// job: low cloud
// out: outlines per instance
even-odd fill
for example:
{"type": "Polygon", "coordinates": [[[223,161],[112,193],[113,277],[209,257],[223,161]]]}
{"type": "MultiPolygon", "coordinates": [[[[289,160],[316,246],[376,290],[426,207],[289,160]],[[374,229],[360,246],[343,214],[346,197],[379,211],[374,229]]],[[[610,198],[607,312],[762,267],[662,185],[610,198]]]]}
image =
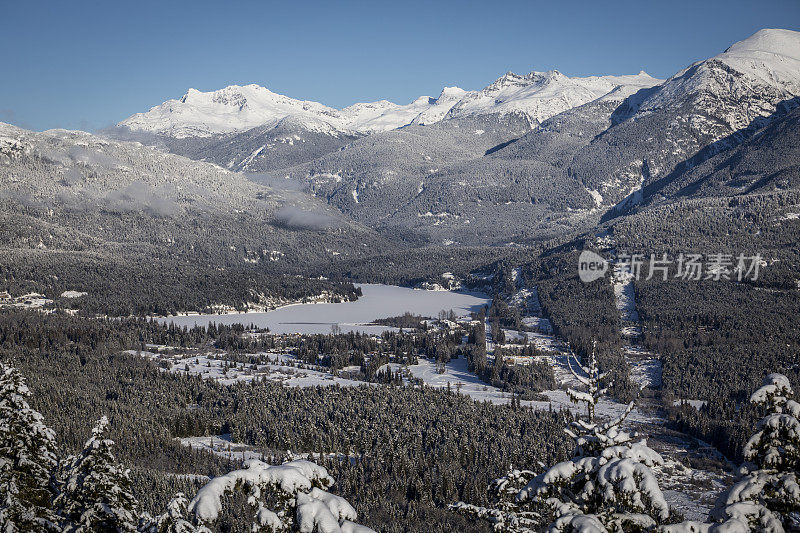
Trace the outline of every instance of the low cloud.
{"type": "Polygon", "coordinates": [[[125,188],[113,191],[107,194],[104,199],[104,207],[113,211],[123,212],[132,211],[142,211],[161,216],[170,216],[176,214],[180,208],[176,203],[166,198],[164,192],[138,181],[134,181],[125,188]]]}
{"type": "Polygon", "coordinates": [[[275,219],[278,225],[291,229],[323,230],[335,227],[338,223],[337,219],[329,215],[306,210],[293,206],[285,206],[275,213],[275,219]]]}

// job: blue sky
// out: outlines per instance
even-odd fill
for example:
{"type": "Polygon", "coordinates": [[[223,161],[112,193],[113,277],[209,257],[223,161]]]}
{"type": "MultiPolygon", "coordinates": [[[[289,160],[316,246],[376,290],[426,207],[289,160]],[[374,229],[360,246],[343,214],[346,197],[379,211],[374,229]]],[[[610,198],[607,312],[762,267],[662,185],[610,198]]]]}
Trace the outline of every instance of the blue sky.
{"type": "Polygon", "coordinates": [[[104,127],[172,98],[180,98],[189,87],[210,91],[232,84],[256,83],[295,98],[314,100],[336,107],[384,98],[404,104],[421,95],[437,96],[443,86],[457,85],[465,89],[480,89],[505,72],[557,69],[568,75],[637,73],[640,69],[664,78],[694,61],[711,56],[766,26],[800,30],[800,0],[593,1],[589,2],[560,1],[480,2],[456,1],[335,2],[139,1],[0,1],[0,120],[36,130],[58,127],[92,130],[104,127]]]}

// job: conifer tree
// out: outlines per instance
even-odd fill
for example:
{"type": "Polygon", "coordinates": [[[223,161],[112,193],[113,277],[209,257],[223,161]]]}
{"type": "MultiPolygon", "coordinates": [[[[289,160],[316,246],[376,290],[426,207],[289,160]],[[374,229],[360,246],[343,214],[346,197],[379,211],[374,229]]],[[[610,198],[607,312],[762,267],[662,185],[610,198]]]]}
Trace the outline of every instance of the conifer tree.
{"type": "Polygon", "coordinates": [[[493,523],[495,531],[505,533],[531,533],[545,526],[547,531],[595,533],[650,530],[669,519],[669,509],[650,467],[664,463],[662,457],[646,445],[646,439],[634,443],[635,433],[621,429],[621,425],[635,406],[632,401],[620,416],[607,421],[599,421],[595,407],[607,390],[606,375],[600,373],[593,351],[586,365],[578,365],[583,373],[572,372],[586,390],[569,389],[568,393],[573,402],[586,404],[587,416],[573,421],[565,430],[575,441],[573,457],[546,469],[536,476],[530,471],[511,470],[506,476],[494,481],[489,490],[495,495],[493,508],[478,507],[459,502],[450,508],[473,518],[486,519],[493,523]]]}
{"type": "Polygon", "coordinates": [[[105,437],[109,420],[104,416],[98,422],[80,454],[68,458],[64,467],[63,484],[62,491],[56,499],[56,505],[59,513],[64,520],[64,530],[71,533],[96,532],[122,532],[137,531],[136,501],[130,490],[131,483],[128,470],[116,462],[113,452],[113,441],[105,437]]]}
{"type": "Polygon", "coordinates": [[[54,530],[56,519],[51,509],[53,495],[52,472],[56,464],[54,437],[53,431],[44,425],[42,415],[30,407],[26,400],[30,393],[20,373],[14,368],[5,364],[0,364],[0,530],[6,533],[54,530]]]}
{"type": "Polygon", "coordinates": [[[786,531],[800,531],[800,404],[793,399],[794,393],[787,377],[781,374],[774,373],[766,376],[763,385],[750,398],[751,403],[766,408],[766,415],[759,422],[756,433],[750,438],[744,449],[744,457],[749,463],[742,466],[741,479],[722,495],[716,507],[712,512],[712,517],[720,521],[739,520],[755,530],[773,533],[782,533],[786,531]]]}
{"type": "Polygon", "coordinates": [[[247,460],[244,468],[212,479],[200,490],[188,506],[188,510],[201,525],[199,531],[208,531],[204,528],[215,523],[223,507],[223,501],[226,496],[238,492],[245,493],[255,515],[251,527],[252,532],[286,533],[296,531],[312,533],[375,533],[372,529],[355,523],[357,517],[355,509],[344,499],[326,491],[334,482],[324,467],[305,460],[293,460],[280,465],[270,465],[258,460],[247,460]]]}
{"type": "Polygon", "coordinates": [[[168,504],[165,512],[154,519],[143,520],[145,523],[140,526],[139,530],[144,533],[206,533],[210,531],[206,528],[201,526],[195,526],[187,517],[187,510],[189,501],[184,494],[179,492],[175,494],[168,504]]]}

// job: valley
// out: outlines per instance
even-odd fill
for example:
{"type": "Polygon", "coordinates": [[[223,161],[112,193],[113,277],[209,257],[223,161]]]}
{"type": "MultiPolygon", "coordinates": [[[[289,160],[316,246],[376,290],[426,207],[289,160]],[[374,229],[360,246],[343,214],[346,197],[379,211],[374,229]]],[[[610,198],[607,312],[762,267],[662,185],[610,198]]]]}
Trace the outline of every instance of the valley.
{"type": "Polygon", "coordinates": [[[800,529],[798,487],[800,332],[800,31],[765,28],[719,49],[694,50],[679,69],[663,75],[567,75],[556,69],[506,74],[470,90],[448,85],[404,105],[380,99],[333,107],[304,97],[294,99],[257,84],[232,84],[154,103],[93,133],[63,129],[36,131],[0,121],[0,460],[0,529],[6,531],[196,533],[253,531],[319,533],[613,533],[786,533],[800,529]],[[736,258],[753,258],[746,276],[736,258]]]}

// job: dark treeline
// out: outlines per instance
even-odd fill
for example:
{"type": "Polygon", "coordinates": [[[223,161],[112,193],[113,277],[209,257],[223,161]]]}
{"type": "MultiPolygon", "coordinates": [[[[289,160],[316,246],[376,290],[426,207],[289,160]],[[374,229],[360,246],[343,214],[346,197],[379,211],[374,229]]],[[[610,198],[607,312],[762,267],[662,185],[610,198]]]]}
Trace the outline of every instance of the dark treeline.
{"type": "Polygon", "coordinates": [[[257,387],[239,385],[232,389],[233,399],[239,406],[233,421],[233,439],[276,449],[288,449],[301,443],[304,450],[347,454],[352,460],[333,459],[325,463],[337,479],[339,489],[345,497],[357,494],[363,522],[377,525],[381,531],[452,531],[451,519],[438,514],[438,508],[465,497],[486,503],[485,484],[495,476],[485,465],[524,464],[550,456],[563,456],[567,444],[561,436],[557,437],[560,415],[526,409],[498,408],[487,403],[477,403],[456,393],[408,387],[344,388],[336,391],[336,401],[332,401],[330,390],[257,387]],[[434,513],[438,516],[434,523],[425,524],[421,517],[434,513]]]}
{"type": "Polygon", "coordinates": [[[765,288],[796,289],[797,268],[800,263],[800,219],[792,219],[781,216],[781,212],[793,211],[800,202],[800,192],[796,190],[778,190],[769,193],[729,197],[707,198],[653,207],[615,221],[613,233],[619,249],[631,253],[643,253],[648,259],[651,253],[660,257],[663,252],[675,257],[680,253],[722,253],[751,256],[759,254],[770,263],[760,270],[758,278],[753,284],[765,288]]]}
{"type": "MultiPolygon", "coordinates": [[[[451,272],[458,278],[468,281],[471,273],[479,270],[490,269],[501,258],[507,259],[511,264],[527,260],[536,253],[531,249],[502,248],[492,247],[457,247],[430,246],[421,248],[400,248],[396,251],[359,259],[346,259],[330,264],[310,265],[303,271],[328,277],[338,277],[364,283],[382,283],[409,286],[414,286],[426,281],[439,282],[441,273],[451,272]]],[[[482,285],[481,280],[471,280],[477,285],[482,285]]]]}
{"type": "Polygon", "coordinates": [[[165,489],[162,493],[144,492],[136,496],[146,505],[151,502],[154,510],[166,504],[174,490],[175,477],[163,473],[217,475],[230,468],[228,463],[212,456],[192,452],[175,441],[175,437],[219,433],[223,423],[213,410],[193,408],[199,401],[217,405],[224,394],[223,389],[196,377],[165,373],[144,358],[121,351],[141,349],[144,343],[169,343],[175,345],[192,345],[206,335],[198,329],[190,331],[162,326],[141,320],[90,320],[58,314],[47,315],[23,311],[1,311],[0,316],[0,359],[17,367],[23,374],[33,394],[32,405],[45,415],[46,423],[55,430],[59,442],[69,454],[81,449],[92,425],[100,416],[107,415],[111,421],[111,437],[120,443],[119,455],[136,472],[155,483],[154,474],[165,489]]]}
{"type": "Polygon", "coordinates": [[[643,326],[643,342],[647,348],[660,355],[663,363],[663,396],[672,420],[682,429],[712,443],[731,458],[741,458],[742,446],[757,418],[747,402],[748,394],[758,386],[765,369],[785,373],[792,381],[797,379],[800,345],[800,301],[797,295],[797,273],[800,262],[800,221],[782,216],[788,210],[793,212],[800,199],[798,191],[778,189],[760,194],[710,197],[651,207],[614,222],[613,235],[618,249],[648,257],[665,253],[674,258],[681,254],[732,254],[735,267],[738,254],[750,257],[759,254],[764,260],[754,281],[750,275],[739,284],[734,273],[731,281],[685,281],[675,278],[674,264],[665,282],[658,275],[652,280],[635,281],[637,307],[643,326]],[[708,402],[700,411],[688,406],[671,407],[675,399],[696,399],[708,402]]]}
{"type": "Polygon", "coordinates": [[[227,305],[243,311],[251,303],[258,303],[265,299],[297,300],[327,292],[334,299],[355,299],[361,292],[352,283],[271,273],[253,268],[223,269],[205,268],[198,264],[143,257],[139,258],[87,255],[70,252],[27,252],[5,251],[0,254],[0,290],[7,290],[16,295],[32,292],[40,292],[55,300],[56,305],[77,309],[87,313],[114,316],[147,315],[166,315],[186,311],[209,311],[211,305],[227,305]],[[87,292],[86,296],[73,299],[58,298],[65,289],[87,292]]]}
{"type": "Polygon", "coordinates": [[[373,321],[375,324],[392,327],[408,329],[420,329],[423,327],[422,322],[431,317],[423,317],[419,315],[415,315],[409,312],[407,312],[402,315],[394,317],[380,318],[373,321]]]}
{"type": "Polygon", "coordinates": [[[800,351],[800,302],[795,291],[761,289],[747,284],[724,281],[641,281],[636,284],[638,309],[644,326],[643,342],[647,348],[660,355],[663,362],[663,389],[666,403],[671,404],[673,399],[697,399],[709,402],[699,412],[690,406],[673,410],[673,418],[685,429],[711,442],[731,457],[741,457],[742,447],[757,418],[747,404],[749,392],[757,388],[765,368],[786,374],[792,380],[797,380],[800,375],[797,355],[800,351]]]}

